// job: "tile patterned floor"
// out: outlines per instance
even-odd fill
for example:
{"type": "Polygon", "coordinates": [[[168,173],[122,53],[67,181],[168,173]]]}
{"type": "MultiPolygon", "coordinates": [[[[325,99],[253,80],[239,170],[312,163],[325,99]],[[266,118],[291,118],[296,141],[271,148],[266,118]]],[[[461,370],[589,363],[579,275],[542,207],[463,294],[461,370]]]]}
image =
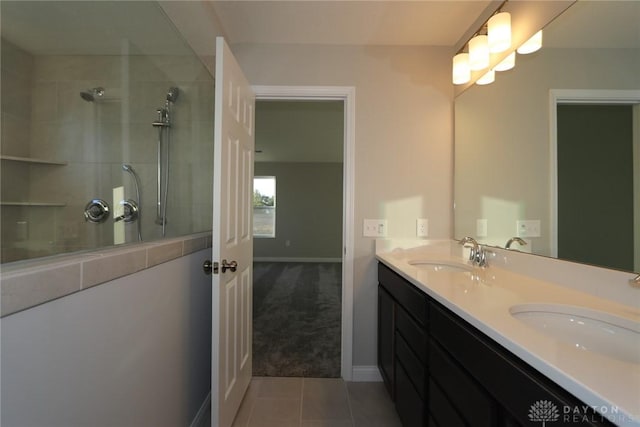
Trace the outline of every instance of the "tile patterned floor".
{"type": "Polygon", "coordinates": [[[255,377],[252,381],[232,427],[402,427],[394,407],[382,382],[345,382],[341,379],[320,378],[255,377]]]}

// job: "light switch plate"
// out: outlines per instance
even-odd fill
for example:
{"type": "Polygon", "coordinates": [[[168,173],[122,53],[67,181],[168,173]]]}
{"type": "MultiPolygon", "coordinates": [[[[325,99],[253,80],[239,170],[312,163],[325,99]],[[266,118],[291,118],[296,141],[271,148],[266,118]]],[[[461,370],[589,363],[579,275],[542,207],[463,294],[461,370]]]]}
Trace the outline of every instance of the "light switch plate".
{"type": "Polygon", "coordinates": [[[541,220],[517,220],[516,223],[516,235],[519,237],[541,237],[541,220]]]}
{"type": "Polygon", "coordinates": [[[387,219],[364,219],[363,228],[363,237],[385,237],[387,234],[387,219]]]}

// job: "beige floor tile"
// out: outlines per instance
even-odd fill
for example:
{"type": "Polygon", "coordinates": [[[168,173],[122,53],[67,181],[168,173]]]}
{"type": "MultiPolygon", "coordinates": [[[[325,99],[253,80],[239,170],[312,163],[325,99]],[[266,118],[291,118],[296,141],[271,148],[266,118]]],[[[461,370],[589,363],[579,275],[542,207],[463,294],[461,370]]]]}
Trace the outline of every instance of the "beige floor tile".
{"type": "Polygon", "coordinates": [[[262,381],[262,379],[258,378],[253,378],[246,392],[233,424],[233,427],[246,427],[249,421],[249,419],[253,406],[254,402],[258,395],[262,381]]]}
{"type": "Polygon", "coordinates": [[[355,426],[360,427],[400,427],[401,425],[393,403],[390,398],[382,382],[348,382],[347,385],[349,399],[355,426]]]}
{"type": "Polygon", "coordinates": [[[303,379],[295,377],[256,377],[261,379],[258,397],[281,398],[286,398],[301,399],[302,393],[303,379]]]}
{"type": "Polygon", "coordinates": [[[278,425],[284,427],[292,424],[298,427],[300,420],[301,402],[299,398],[295,399],[279,398],[256,398],[254,402],[248,424],[249,427],[265,427],[273,425],[278,425]]]}
{"type": "Polygon", "coordinates": [[[348,400],[346,387],[343,380],[339,379],[309,379],[305,378],[303,382],[302,420],[351,420],[351,413],[348,400]]]}

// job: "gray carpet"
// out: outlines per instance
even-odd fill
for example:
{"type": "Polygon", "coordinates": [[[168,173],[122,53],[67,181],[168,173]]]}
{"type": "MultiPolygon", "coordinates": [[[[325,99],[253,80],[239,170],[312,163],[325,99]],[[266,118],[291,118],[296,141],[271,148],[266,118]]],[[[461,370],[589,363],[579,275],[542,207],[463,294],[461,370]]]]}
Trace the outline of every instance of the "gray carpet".
{"type": "Polygon", "coordinates": [[[282,263],[254,262],[253,327],[253,376],[340,377],[341,319],[341,296],[342,292],[341,273],[342,263],[282,263]]]}

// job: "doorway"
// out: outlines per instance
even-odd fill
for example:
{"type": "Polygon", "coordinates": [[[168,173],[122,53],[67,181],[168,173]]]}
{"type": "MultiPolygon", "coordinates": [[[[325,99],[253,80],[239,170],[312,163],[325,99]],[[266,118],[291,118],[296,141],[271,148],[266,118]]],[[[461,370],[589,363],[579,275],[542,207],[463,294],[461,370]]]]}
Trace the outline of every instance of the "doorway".
{"type": "Polygon", "coordinates": [[[552,191],[552,255],[606,267],[632,271],[637,271],[640,265],[640,219],[636,213],[640,210],[640,90],[565,90],[551,89],[550,94],[550,124],[552,191]],[[600,247],[606,252],[598,253],[600,247]]]}
{"type": "Polygon", "coordinates": [[[254,231],[253,376],[341,377],[342,253],[343,242],[344,104],[343,100],[256,100],[256,148],[254,170],[254,231]]]}

